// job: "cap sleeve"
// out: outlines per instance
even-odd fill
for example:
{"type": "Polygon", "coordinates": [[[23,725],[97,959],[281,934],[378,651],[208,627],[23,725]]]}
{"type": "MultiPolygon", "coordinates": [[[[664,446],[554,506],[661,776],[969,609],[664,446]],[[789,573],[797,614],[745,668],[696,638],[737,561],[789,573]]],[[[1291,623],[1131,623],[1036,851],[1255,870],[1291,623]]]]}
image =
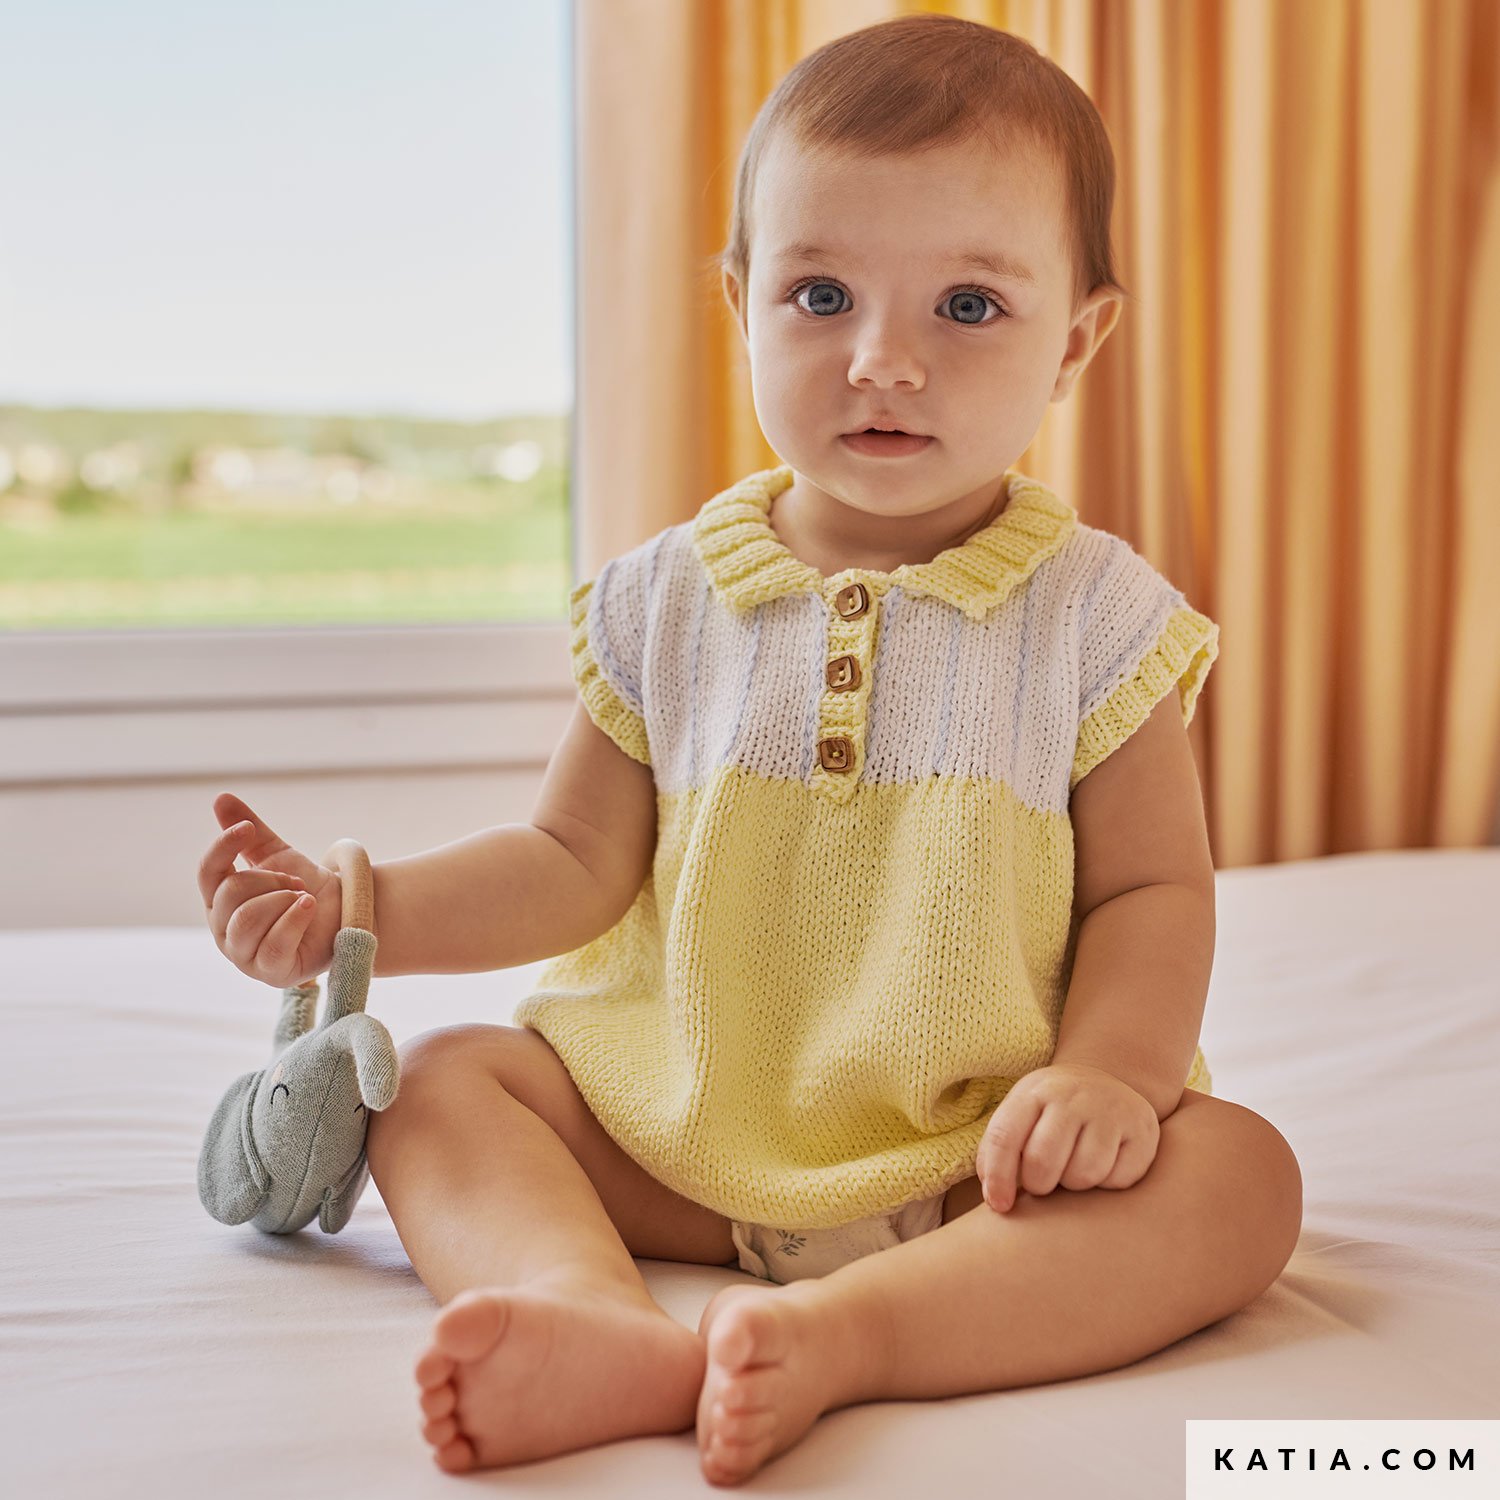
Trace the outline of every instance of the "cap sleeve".
{"type": "Polygon", "coordinates": [[[633,570],[622,569],[618,558],[605,565],[596,579],[581,582],[570,594],[572,674],[590,718],[626,753],[646,766],[651,764],[641,688],[641,668],[645,629],[644,602],[628,597],[633,570]]]}
{"type": "Polygon", "coordinates": [[[1084,592],[1079,611],[1079,726],[1068,790],[1117,749],[1144,722],[1159,701],[1175,688],[1185,725],[1191,723],[1205,678],[1218,653],[1219,625],[1187,603],[1185,596],[1122,539],[1115,538],[1109,557],[1084,592]]]}

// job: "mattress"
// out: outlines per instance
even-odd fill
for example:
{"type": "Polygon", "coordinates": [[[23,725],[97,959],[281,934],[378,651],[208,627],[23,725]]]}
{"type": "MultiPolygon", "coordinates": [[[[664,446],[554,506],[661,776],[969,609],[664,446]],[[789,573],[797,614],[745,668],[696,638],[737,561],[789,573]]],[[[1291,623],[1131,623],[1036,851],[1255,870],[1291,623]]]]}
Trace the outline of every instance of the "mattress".
{"type": "MultiPolygon", "coordinates": [[[[0,931],[0,997],[7,1041],[0,1063],[0,1243],[0,1415],[7,1493],[160,1500],[210,1484],[216,1496],[453,1496],[460,1481],[528,1494],[703,1495],[693,1432],[629,1440],[459,1481],[437,1470],[421,1434],[412,1368],[437,1308],[408,1261],[373,1181],[343,1232],[273,1236],[211,1220],[196,1198],[196,1158],[208,1119],[231,1078],[266,1061],[278,995],[230,966],[205,928],[0,931]]],[[[1264,1114],[1292,1144],[1304,1172],[1301,1243],[1280,1279],[1250,1306],[1134,1364],[1084,1379],[935,1401],[866,1403],[825,1415],[804,1440],[748,1482],[756,1492],[901,1497],[963,1482],[975,1493],[1159,1498],[1182,1493],[1186,1418],[1493,1418],[1500,1415],[1500,944],[1500,849],[1359,854],[1220,872],[1216,958],[1202,1035],[1216,1094],[1264,1114]]],[[[398,1040],[460,1020],[508,1023],[541,964],[487,974],[385,978],[373,982],[369,1006],[398,1040]]],[[[661,1306],[690,1329],[717,1288],[746,1279],[737,1270],[641,1260],[642,1273],[661,1306]]]]}

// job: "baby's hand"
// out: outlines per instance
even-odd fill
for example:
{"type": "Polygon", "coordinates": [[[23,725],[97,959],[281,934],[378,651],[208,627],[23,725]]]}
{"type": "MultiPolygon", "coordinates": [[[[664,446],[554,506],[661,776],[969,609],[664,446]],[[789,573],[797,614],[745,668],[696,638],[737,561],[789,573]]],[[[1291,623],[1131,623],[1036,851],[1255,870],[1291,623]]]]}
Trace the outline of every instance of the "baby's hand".
{"type": "Polygon", "coordinates": [[[342,877],[284,842],[241,798],[225,792],[214,800],[214,811],[222,830],[204,855],[198,870],[198,885],[212,933],[221,952],[248,976],[280,988],[308,983],[330,967],[335,939],[342,921],[342,877]],[[252,868],[241,872],[235,865],[236,857],[244,857],[252,868]]]}
{"type": "Polygon", "coordinates": [[[977,1170],[987,1203],[997,1212],[1007,1212],[1020,1186],[1035,1196],[1047,1195],[1059,1184],[1075,1192],[1098,1186],[1115,1189],[1129,1188],[1145,1175],[1157,1152],[1161,1128],[1153,1106],[1136,1090],[1103,1069],[1081,1064],[1058,1064],[1037,1069],[1018,1080],[993,1113],[977,1153],[977,1170]]]}

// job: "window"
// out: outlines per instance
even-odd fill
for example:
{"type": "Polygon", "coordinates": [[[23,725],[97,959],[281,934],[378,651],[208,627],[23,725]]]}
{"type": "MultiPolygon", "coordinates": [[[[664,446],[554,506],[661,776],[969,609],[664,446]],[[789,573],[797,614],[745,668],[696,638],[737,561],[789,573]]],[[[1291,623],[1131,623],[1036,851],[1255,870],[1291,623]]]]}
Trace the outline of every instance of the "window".
{"type": "Polygon", "coordinates": [[[566,0],[391,0],[363,8],[322,0],[270,0],[238,7],[143,0],[124,6],[63,0],[15,10],[7,27],[8,78],[0,103],[0,267],[0,633],[155,631],[184,636],[229,628],[564,623],[572,571],[569,493],[573,375],[571,10],[566,0]]]}

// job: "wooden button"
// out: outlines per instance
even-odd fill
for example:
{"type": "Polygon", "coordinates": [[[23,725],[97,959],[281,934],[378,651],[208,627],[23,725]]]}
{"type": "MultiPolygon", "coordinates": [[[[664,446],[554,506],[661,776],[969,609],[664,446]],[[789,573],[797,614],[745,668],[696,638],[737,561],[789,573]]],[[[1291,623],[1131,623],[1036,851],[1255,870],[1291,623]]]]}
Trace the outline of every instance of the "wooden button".
{"type": "Polygon", "coordinates": [[[852,741],[842,736],[822,739],[818,743],[820,761],[823,768],[832,771],[846,771],[852,768],[854,755],[852,741]]]}
{"type": "Polygon", "coordinates": [[[834,690],[849,690],[858,687],[861,679],[857,659],[852,655],[846,654],[829,661],[826,665],[825,674],[827,686],[834,690]]]}
{"type": "Polygon", "coordinates": [[[868,592],[862,584],[855,582],[840,590],[835,597],[835,609],[842,619],[853,619],[863,614],[869,609],[869,599],[868,592]]]}

